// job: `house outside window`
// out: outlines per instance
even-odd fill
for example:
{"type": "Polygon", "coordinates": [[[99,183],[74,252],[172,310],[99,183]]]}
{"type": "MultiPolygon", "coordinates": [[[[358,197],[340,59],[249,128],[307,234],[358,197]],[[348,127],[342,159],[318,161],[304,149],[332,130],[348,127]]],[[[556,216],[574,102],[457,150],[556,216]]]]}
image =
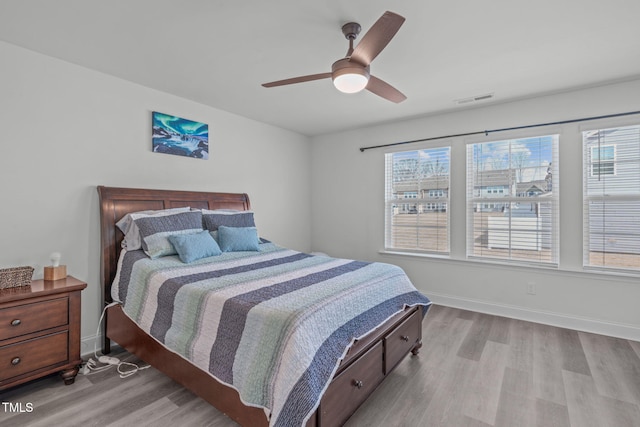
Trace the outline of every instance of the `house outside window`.
{"type": "Polygon", "coordinates": [[[559,255],[559,218],[558,185],[556,181],[551,187],[551,176],[557,176],[558,135],[549,135],[536,137],[467,144],[467,257],[479,260],[552,266],[557,267],[559,255]]]}
{"type": "MultiPolygon", "coordinates": [[[[415,213],[417,212],[417,208],[416,204],[411,203],[405,203],[399,206],[402,212],[407,213],[415,213]]],[[[398,196],[404,199],[417,199],[418,195],[417,191],[407,191],[409,192],[404,192],[400,194],[398,194],[398,196]]]]}
{"type": "Polygon", "coordinates": [[[599,144],[590,147],[590,152],[591,176],[593,177],[607,175],[615,175],[616,153],[616,145],[603,145],[599,144]]]}
{"type": "Polygon", "coordinates": [[[613,271],[617,270],[635,273],[640,272],[640,125],[592,130],[583,132],[583,263],[586,269],[613,271]]]}
{"type": "Polygon", "coordinates": [[[385,154],[385,249],[390,251],[444,255],[449,255],[449,200],[450,146],[390,153],[385,154]],[[407,199],[411,199],[411,203],[407,203],[407,199]]]}

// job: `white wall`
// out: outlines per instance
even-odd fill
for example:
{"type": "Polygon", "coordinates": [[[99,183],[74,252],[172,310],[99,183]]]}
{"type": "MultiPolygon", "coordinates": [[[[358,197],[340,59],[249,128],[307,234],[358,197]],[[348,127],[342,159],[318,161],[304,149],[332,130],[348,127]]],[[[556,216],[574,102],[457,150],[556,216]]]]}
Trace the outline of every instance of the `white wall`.
{"type": "MultiPolygon", "coordinates": [[[[313,138],[309,138],[115,78],[0,42],[0,131],[0,210],[1,226],[0,267],[31,265],[36,268],[35,278],[40,277],[52,251],[61,251],[69,272],[90,284],[83,293],[82,330],[86,354],[100,314],[99,238],[97,185],[211,191],[248,192],[261,234],[293,249],[324,251],[337,256],[396,263],[405,269],[417,287],[436,302],[632,338],[640,341],[640,279],[581,273],[581,201],[580,124],[561,126],[561,266],[559,271],[475,264],[464,260],[464,170],[452,176],[453,260],[441,260],[379,254],[383,246],[384,150],[358,151],[359,147],[426,137],[635,110],[640,110],[640,81],[631,82],[394,123],[313,138]],[[210,124],[210,160],[205,161],[151,153],[151,111],[155,110],[210,124]],[[536,281],[537,296],[526,295],[525,283],[536,281]]],[[[454,156],[464,158],[464,140],[454,140],[454,156]]]]}
{"type": "MultiPolygon", "coordinates": [[[[450,260],[381,254],[384,244],[384,148],[360,152],[359,147],[431,137],[640,110],[640,80],[500,104],[486,104],[482,107],[376,126],[312,138],[312,248],[336,256],[394,263],[404,268],[416,286],[437,303],[640,340],[640,279],[582,272],[582,200],[581,129],[594,123],[570,124],[541,129],[533,132],[560,132],[561,264],[559,270],[553,270],[482,264],[465,260],[465,143],[468,139],[452,138],[451,217],[452,256],[450,260]],[[526,295],[526,282],[536,282],[537,295],[526,295]]],[[[432,146],[436,143],[408,144],[400,149],[432,146]]],[[[504,138],[506,134],[492,134],[486,140],[504,138]]],[[[630,118],[640,124],[640,114],[630,118]]]]}
{"type": "Polygon", "coordinates": [[[93,350],[91,338],[95,333],[101,309],[99,219],[97,185],[149,188],[249,193],[260,234],[287,247],[305,251],[310,249],[310,203],[308,191],[310,184],[310,145],[307,137],[163,93],[20,48],[0,41],[0,213],[1,223],[0,267],[30,265],[36,268],[34,278],[41,278],[51,252],[60,251],[69,274],[87,282],[88,286],[82,295],[82,353],[93,350]],[[210,124],[210,160],[200,160],[151,152],[151,111],[158,111],[210,124]]]}

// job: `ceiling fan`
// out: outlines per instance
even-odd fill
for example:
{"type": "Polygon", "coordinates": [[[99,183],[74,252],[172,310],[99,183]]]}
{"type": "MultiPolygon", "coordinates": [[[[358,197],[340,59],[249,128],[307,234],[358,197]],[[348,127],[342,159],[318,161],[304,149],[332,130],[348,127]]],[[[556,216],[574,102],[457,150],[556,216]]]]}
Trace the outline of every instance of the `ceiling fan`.
{"type": "Polygon", "coordinates": [[[406,96],[392,86],[370,74],[370,63],[387,45],[395,35],[404,22],[406,18],[392,12],[387,11],[380,17],[362,38],[355,48],[352,44],[362,29],[358,23],[350,22],[342,26],[343,35],[349,40],[349,48],[345,57],[333,63],[331,72],[302,76],[261,84],[267,88],[328,78],[332,78],[335,87],[339,90],[346,93],[354,93],[365,89],[392,102],[399,103],[405,100],[406,96]]]}

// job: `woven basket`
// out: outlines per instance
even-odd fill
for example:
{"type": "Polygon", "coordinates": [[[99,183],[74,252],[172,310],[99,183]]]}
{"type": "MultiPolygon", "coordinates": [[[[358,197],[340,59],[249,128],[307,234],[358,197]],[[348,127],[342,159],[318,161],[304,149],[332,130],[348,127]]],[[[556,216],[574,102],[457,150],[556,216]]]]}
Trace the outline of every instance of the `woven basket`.
{"type": "Polygon", "coordinates": [[[14,287],[29,286],[31,282],[34,269],[28,265],[23,267],[17,267],[2,269],[0,269],[0,289],[12,288],[14,287]]]}

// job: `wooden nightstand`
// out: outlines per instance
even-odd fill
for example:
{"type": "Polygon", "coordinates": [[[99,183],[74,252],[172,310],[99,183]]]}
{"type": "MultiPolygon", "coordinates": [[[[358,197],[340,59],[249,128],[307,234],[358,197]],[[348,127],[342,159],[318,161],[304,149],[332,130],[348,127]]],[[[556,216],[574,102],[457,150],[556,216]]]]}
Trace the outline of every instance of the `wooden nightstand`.
{"type": "Polygon", "coordinates": [[[7,388],[59,371],[66,384],[72,384],[79,369],[79,365],[82,361],[80,356],[81,291],[88,285],[68,275],[66,278],[54,281],[34,280],[30,286],[4,289],[0,290],[0,391],[7,388]]]}

